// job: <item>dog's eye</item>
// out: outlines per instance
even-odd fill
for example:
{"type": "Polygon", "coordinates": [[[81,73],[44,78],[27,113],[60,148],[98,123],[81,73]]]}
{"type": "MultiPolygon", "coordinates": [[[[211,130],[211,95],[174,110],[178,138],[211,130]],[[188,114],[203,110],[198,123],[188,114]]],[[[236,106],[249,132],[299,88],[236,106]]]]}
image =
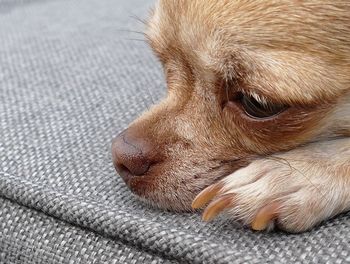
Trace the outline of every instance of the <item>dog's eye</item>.
{"type": "Polygon", "coordinates": [[[237,98],[238,100],[241,104],[244,110],[247,115],[253,118],[260,119],[268,118],[279,114],[284,111],[287,107],[286,105],[278,104],[270,102],[267,100],[258,96],[248,95],[240,92],[237,98]]]}

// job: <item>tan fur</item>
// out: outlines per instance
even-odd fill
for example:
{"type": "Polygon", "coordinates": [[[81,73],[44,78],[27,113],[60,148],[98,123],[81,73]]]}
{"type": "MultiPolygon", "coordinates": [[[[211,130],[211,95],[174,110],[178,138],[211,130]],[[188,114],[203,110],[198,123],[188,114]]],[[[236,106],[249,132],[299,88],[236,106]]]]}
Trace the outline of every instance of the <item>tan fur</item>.
{"type": "Polygon", "coordinates": [[[280,225],[289,231],[301,231],[310,228],[321,221],[350,208],[350,159],[350,26],[350,1],[320,1],[285,0],[279,1],[233,0],[160,0],[152,12],[147,33],[150,44],[164,66],[168,89],[167,97],[130,125],[130,130],[137,131],[156,146],[155,151],[161,158],[144,176],[131,179],[129,185],[132,190],[153,205],[176,210],[188,210],[193,199],[200,190],[226,176],[227,192],[236,192],[236,182],[250,181],[239,189],[240,199],[229,213],[233,217],[249,223],[259,207],[276,199],[283,200],[283,208],[279,220],[280,225]],[[290,108],[276,117],[265,120],[256,120],[247,116],[238,105],[230,104],[227,99],[238,90],[277,103],[289,104],[290,108]],[[290,166],[272,159],[270,155],[286,160],[290,166]],[[258,178],[253,178],[262,172],[266,174],[258,178]],[[322,189],[322,193],[317,191],[315,185],[322,189]],[[249,164],[246,168],[233,172],[249,164]]]}

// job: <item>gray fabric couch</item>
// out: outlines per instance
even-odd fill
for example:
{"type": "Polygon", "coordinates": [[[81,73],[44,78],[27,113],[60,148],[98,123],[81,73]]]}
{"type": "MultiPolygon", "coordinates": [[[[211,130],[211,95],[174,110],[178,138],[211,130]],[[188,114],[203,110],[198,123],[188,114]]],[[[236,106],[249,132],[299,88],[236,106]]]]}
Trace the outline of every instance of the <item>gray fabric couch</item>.
{"type": "Polygon", "coordinates": [[[228,263],[350,263],[350,214],[344,214],[307,233],[294,235],[278,232],[268,233],[256,233],[223,219],[208,224],[201,222],[199,214],[177,214],[150,208],[139,202],[129,191],[115,172],[111,162],[110,148],[111,138],[151,104],[151,98],[145,87],[149,88],[154,98],[160,99],[165,90],[162,70],[143,40],[143,36],[126,30],[143,31],[143,25],[135,17],[145,18],[152,1],[134,0],[0,0],[0,220],[0,263],[228,263]]]}

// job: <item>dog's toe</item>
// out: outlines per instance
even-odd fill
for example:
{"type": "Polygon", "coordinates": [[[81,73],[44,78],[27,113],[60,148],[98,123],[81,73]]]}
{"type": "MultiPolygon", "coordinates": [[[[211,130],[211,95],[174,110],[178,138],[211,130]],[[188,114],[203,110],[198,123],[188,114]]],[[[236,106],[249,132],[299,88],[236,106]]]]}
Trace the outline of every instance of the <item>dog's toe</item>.
{"type": "Polygon", "coordinates": [[[273,160],[260,160],[254,162],[247,167],[237,171],[215,184],[208,187],[197,196],[192,205],[195,208],[200,208],[209,203],[203,213],[203,220],[210,221],[223,212],[231,218],[251,227],[254,230],[260,231],[272,229],[277,224],[279,228],[291,232],[299,232],[307,230],[323,220],[329,217],[337,211],[336,205],[337,197],[335,194],[337,190],[341,193],[341,189],[330,180],[322,169],[310,171],[302,163],[288,164],[273,160]],[[331,188],[332,192],[328,192],[331,188]]]}

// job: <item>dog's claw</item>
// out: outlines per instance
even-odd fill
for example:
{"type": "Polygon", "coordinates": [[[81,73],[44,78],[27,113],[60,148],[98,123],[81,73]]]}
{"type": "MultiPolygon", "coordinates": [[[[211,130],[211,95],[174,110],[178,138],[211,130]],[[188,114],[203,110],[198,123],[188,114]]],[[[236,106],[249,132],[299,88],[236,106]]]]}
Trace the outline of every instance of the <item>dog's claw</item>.
{"type": "MultiPolygon", "coordinates": [[[[207,222],[212,220],[218,215],[226,209],[233,206],[234,201],[235,197],[234,193],[230,193],[222,194],[224,185],[224,184],[220,182],[206,188],[198,194],[195,198],[192,203],[192,209],[198,209],[203,207],[211,201],[204,211],[202,216],[202,220],[207,222]],[[216,197],[218,197],[213,201],[212,201],[216,197]]],[[[279,203],[275,202],[263,207],[259,210],[251,224],[251,228],[256,231],[262,231],[267,229],[272,221],[277,217],[279,207],[279,203]]]]}
{"type": "Polygon", "coordinates": [[[233,198],[233,194],[228,194],[224,195],[210,203],[206,209],[204,210],[203,215],[202,217],[203,221],[210,221],[213,219],[224,210],[230,206],[231,204],[232,206],[233,198]]]}
{"type": "Polygon", "coordinates": [[[251,225],[251,228],[256,231],[262,231],[267,229],[272,220],[274,220],[277,216],[279,206],[280,205],[276,202],[268,205],[259,210],[259,211],[256,216],[251,225]]]}
{"type": "Polygon", "coordinates": [[[214,198],[221,190],[224,184],[218,183],[208,187],[199,193],[195,198],[192,203],[192,207],[193,209],[197,209],[201,208],[214,198]]]}

